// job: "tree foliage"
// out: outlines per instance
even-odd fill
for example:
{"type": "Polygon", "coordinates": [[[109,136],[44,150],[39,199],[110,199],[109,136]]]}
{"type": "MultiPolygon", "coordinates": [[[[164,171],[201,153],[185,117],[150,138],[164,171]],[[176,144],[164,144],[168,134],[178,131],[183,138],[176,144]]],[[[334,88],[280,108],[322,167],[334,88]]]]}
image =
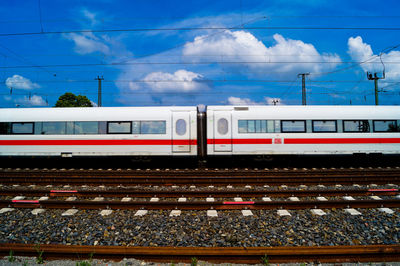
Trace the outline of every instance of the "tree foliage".
{"type": "Polygon", "coordinates": [[[55,107],[93,107],[93,105],[89,99],[85,96],[84,95],[80,95],[76,96],[75,94],[68,92],[59,97],[58,101],[56,102],[55,107]]]}

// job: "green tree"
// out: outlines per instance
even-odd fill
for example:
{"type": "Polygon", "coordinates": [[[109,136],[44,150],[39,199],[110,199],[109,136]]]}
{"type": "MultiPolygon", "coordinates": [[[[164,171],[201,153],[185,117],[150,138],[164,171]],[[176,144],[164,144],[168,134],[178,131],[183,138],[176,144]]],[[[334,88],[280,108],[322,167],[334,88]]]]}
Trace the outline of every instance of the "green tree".
{"type": "Polygon", "coordinates": [[[85,96],[81,95],[76,96],[75,94],[68,92],[59,97],[58,101],[56,102],[55,107],[93,107],[93,105],[89,99],[85,96]]]}

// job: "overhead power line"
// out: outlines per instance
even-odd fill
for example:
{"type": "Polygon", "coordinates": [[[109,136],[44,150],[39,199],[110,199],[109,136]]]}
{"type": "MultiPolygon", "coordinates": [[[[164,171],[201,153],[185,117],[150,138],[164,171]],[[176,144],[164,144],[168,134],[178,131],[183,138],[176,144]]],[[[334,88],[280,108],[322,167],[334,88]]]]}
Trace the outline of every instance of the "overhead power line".
{"type": "Polygon", "coordinates": [[[400,27],[327,27],[315,27],[313,26],[307,27],[279,26],[270,26],[266,27],[182,27],[160,28],[146,28],[104,29],[75,30],[55,31],[31,32],[2,33],[0,33],[0,37],[20,36],[39,35],[62,34],[83,33],[100,33],[127,32],[138,32],[161,31],[189,31],[212,30],[356,30],[389,31],[399,31],[400,27]]]}
{"type": "MultiPolygon", "coordinates": [[[[202,79],[186,80],[182,80],[174,79],[176,80],[144,79],[133,79],[131,80],[127,79],[123,79],[105,80],[102,82],[109,83],[170,83],[195,83],[218,82],[239,82],[243,83],[247,82],[252,83],[294,83],[297,79],[295,80],[275,80],[253,79],[202,79]]],[[[367,80],[308,80],[309,83],[317,84],[322,83],[322,84],[339,83],[369,83],[369,81],[367,80]]],[[[82,80],[35,80],[35,83],[45,84],[56,83],[93,83],[94,80],[84,79],[82,80]]],[[[388,81],[387,84],[397,84],[400,82],[394,81],[388,81]]],[[[24,84],[24,81],[15,81],[14,84],[24,84]]],[[[1,83],[5,83],[4,79],[1,83]]]]}
{"type": "MultiPolygon", "coordinates": [[[[376,64],[376,62],[356,61],[345,61],[347,62],[339,61],[334,62],[332,61],[214,61],[192,62],[189,61],[185,62],[128,62],[106,63],[66,64],[42,65],[27,65],[5,66],[0,66],[0,69],[6,69],[29,68],[36,68],[40,67],[44,68],[57,67],[81,67],[104,66],[112,66],[135,65],[197,65],[220,64],[355,64],[346,68],[334,71],[321,73],[310,73],[314,75],[327,74],[339,72],[359,65],[368,63],[372,64],[376,64]]],[[[390,62],[385,62],[385,64],[400,64],[400,61],[392,61],[390,62]]],[[[377,56],[367,61],[374,60],[377,56]]]]}

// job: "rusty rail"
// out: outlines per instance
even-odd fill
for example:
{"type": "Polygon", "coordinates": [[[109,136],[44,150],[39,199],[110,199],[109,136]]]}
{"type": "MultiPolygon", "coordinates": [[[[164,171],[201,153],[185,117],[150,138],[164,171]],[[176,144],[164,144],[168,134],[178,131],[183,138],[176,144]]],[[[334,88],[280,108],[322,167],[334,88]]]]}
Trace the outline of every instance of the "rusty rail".
{"type": "Polygon", "coordinates": [[[8,255],[11,249],[15,255],[32,256],[37,256],[39,251],[43,251],[43,259],[69,258],[77,260],[81,260],[87,258],[91,255],[95,258],[99,259],[103,258],[115,260],[120,260],[124,258],[134,258],[142,260],[162,262],[190,262],[192,258],[205,261],[216,263],[228,262],[233,263],[261,263],[261,259],[266,256],[269,262],[276,263],[303,262],[319,262],[332,263],[355,262],[391,262],[400,261],[400,245],[336,246],[291,247],[138,247],[116,246],[95,246],[57,245],[7,244],[0,244],[0,254],[4,255],[8,255]]]}
{"type": "Polygon", "coordinates": [[[95,201],[81,200],[71,201],[49,200],[40,201],[38,200],[0,200],[0,207],[31,208],[64,209],[74,208],[85,209],[136,209],[159,210],[169,210],[173,209],[188,210],[236,210],[251,209],[255,210],[276,209],[308,209],[319,208],[323,209],[340,208],[378,208],[382,207],[393,208],[400,208],[400,199],[391,199],[389,200],[351,200],[309,201],[248,201],[238,202],[222,201],[212,202],[196,201],[188,202],[166,201],[153,202],[145,201],[132,201],[128,202],[114,201],[95,201]]]}
{"type": "Polygon", "coordinates": [[[332,189],[304,190],[285,189],[279,190],[257,189],[237,189],[215,190],[202,190],[198,191],[189,189],[181,190],[183,189],[159,190],[155,189],[149,190],[127,189],[122,188],[118,189],[92,190],[88,190],[84,189],[80,190],[62,190],[40,189],[24,188],[26,189],[0,189],[0,196],[18,196],[22,195],[27,196],[42,196],[47,195],[60,197],[65,196],[96,197],[100,195],[104,197],[152,197],[156,195],[158,197],[178,197],[182,196],[189,197],[206,197],[211,196],[219,198],[224,198],[240,196],[243,197],[260,197],[264,196],[275,197],[288,197],[292,196],[303,197],[328,196],[358,196],[379,195],[383,196],[388,195],[395,195],[399,193],[399,189],[332,189]]]}

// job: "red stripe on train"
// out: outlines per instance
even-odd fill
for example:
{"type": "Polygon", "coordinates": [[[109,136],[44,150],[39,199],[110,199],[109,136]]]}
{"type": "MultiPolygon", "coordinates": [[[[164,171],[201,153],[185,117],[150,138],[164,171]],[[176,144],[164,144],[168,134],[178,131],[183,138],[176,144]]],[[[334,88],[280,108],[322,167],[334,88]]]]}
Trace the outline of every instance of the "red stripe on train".
{"type": "Polygon", "coordinates": [[[28,145],[26,146],[35,145],[197,145],[197,140],[173,140],[167,139],[169,140],[0,140],[0,145],[15,146],[28,145]]]}
{"type": "MultiPolygon", "coordinates": [[[[283,143],[286,144],[393,144],[400,143],[400,138],[285,138],[283,143]]],[[[272,144],[272,139],[208,139],[206,144],[272,144]]]]}
{"type": "Polygon", "coordinates": [[[272,139],[208,139],[207,142],[207,144],[272,144],[272,139]]]}
{"type": "Polygon", "coordinates": [[[313,139],[305,138],[285,138],[284,141],[285,144],[389,144],[400,143],[400,138],[311,138],[313,139]]]}

